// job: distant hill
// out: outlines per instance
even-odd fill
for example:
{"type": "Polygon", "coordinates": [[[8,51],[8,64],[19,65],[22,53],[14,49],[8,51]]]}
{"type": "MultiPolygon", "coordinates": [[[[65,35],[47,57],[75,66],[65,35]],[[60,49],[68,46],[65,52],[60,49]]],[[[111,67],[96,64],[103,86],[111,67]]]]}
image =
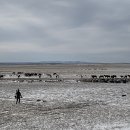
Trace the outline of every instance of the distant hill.
{"type": "Polygon", "coordinates": [[[99,63],[91,62],[77,61],[42,61],[38,62],[1,62],[0,65],[34,65],[47,64],[130,64],[130,63],[99,63]]]}
{"type": "Polygon", "coordinates": [[[85,64],[89,62],[74,61],[43,61],[39,63],[53,64],[85,64]]]}
{"type": "Polygon", "coordinates": [[[86,64],[87,62],[73,61],[43,61],[39,62],[1,62],[0,65],[27,65],[40,64],[86,64]]]}

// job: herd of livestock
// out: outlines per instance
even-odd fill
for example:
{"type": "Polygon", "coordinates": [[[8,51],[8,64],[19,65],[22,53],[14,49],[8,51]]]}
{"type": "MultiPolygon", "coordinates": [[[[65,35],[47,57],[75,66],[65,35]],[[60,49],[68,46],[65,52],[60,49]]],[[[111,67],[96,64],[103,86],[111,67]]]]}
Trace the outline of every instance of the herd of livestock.
{"type": "Polygon", "coordinates": [[[91,75],[91,78],[82,78],[81,81],[86,82],[96,82],[109,83],[126,83],[130,81],[130,75],[124,75],[126,76],[120,75],[120,77],[119,77],[116,75],[98,75],[100,76],[95,75],[91,75]]]}
{"type": "Polygon", "coordinates": [[[22,82],[25,80],[29,81],[30,79],[33,83],[34,79],[36,81],[46,81],[48,82],[59,81],[57,82],[61,81],[70,80],[68,79],[73,80],[75,80],[77,82],[93,82],[108,83],[126,83],[130,81],[130,75],[123,75],[125,76],[121,75],[120,76],[114,75],[91,75],[90,77],[86,77],[82,75],[78,75],[80,76],[77,78],[64,78],[58,74],[57,73],[47,74],[43,74],[47,76],[45,77],[44,78],[42,73],[28,72],[29,73],[20,72],[11,72],[13,73],[9,74],[10,78],[9,76],[8,78],[6,74],[2,74],[1,72],[0,77],[1,82],[3,80],[16,80],[22,82]]]}

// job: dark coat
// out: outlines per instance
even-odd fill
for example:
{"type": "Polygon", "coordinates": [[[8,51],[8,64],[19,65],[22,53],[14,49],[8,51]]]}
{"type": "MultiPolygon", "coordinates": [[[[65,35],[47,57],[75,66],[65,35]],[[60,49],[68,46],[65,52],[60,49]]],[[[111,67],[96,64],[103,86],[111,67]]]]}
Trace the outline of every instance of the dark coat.
{"type": "Polygon", "coordinates": [[[15,99],[16,97],[17,99],[22,98],[22,96],[20,92],[21,91],[17,91],[15,95],[15,99]]]}

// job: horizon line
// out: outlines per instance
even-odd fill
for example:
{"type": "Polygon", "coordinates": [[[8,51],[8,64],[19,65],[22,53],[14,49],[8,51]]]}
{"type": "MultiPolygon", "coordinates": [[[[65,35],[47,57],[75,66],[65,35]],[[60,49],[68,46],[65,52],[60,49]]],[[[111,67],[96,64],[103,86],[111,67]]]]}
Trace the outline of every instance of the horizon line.
{"type": "Polygon", "coordinates": [[[11,61],[13,62],[0,62],[0,64],[73,64],[71,63],[76,64],[130,64],[130,62],[94,62],[80,61],[25,61],[19,62],[21,61],[15,62],[11,61]]]}

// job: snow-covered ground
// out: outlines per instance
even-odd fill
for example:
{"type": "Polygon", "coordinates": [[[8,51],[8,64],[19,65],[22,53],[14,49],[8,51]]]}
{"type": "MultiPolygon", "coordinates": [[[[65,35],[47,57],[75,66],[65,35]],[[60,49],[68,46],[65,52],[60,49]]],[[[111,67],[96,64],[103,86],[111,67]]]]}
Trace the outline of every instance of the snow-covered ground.
{"type": "Polygon", "coordinates": [[[42,77],[46,78],[46,74],[53,74],[54,72],[58,73],[61,78],[69,78],[71,79],[64,82],[30,82],[30,83],[26,81],[22,82],[12,81],[0,81],[0,130],[130,130],[130,83],[123,84],[123,83],[118,84],[106,83],[90,83],[76,82],[72,79],[78,78],[82,75],[85,77],[90,77],[92,73],[96,75],[105,74],[116,74],[117,76],[130,74],[130,65],[107,65],[101,64],[103,65],[55,65],[33,66],[5,66],[7,67],[1,66],[0,67],[1,74],[6,72],[6,78],[10,78],[13,71],[34,72],[43,73],[42,77]],[[22,94],[21,104],[16,104],[14,96],[16,91],[19,88],[22,94]]]}
{"type": "Polygon", "coordinates": [[[57,83],[49,83],[41,82],[25,83],[1,82],[0,85],[0,129],[3,130],[24,130],[22,129],[29,130],[44,130],[42,129],[51,130],[130,130],[130,84],[120,84],[88,83],[65,83],[61,82],[57,83]],[[20,88],[23,97],[20,104],[15,104],[14,94],[17,88],[20,88]],[[123,97],[122,95],[127,95],[123,97]]]}

